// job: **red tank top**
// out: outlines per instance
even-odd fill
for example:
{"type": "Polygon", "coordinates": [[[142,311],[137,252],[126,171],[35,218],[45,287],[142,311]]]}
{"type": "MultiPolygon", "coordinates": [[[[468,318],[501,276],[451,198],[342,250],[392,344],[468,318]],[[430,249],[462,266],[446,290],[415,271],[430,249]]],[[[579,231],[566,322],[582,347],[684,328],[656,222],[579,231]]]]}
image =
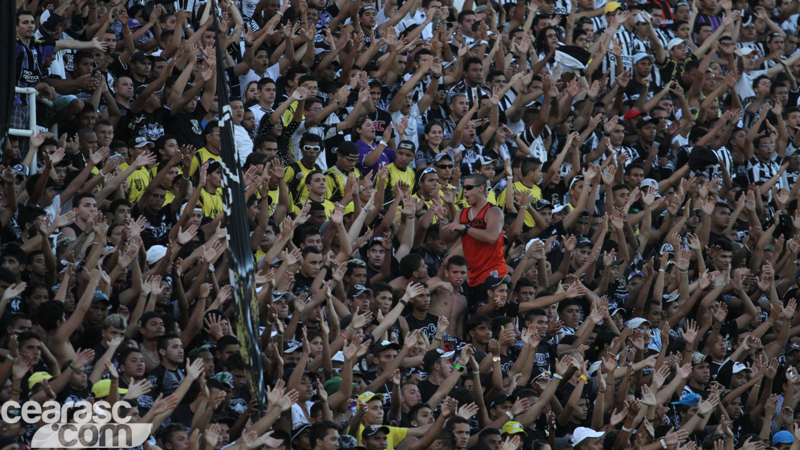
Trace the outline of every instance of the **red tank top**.
{"type": "MultiPolygon", "coordinates": [[[[501,277],[505,276],[508,272],[504,257],[503,238],[502,232],[495,243],[484,243],[467,234],[462,237],[462,249],[468,264],[468,285],[473,288],[483,283],[492,272],[496,272],[496,276],[501,277]]],[[[487,203],[472,220],[468,220],[468,213],[473,207],[462,210],[459,223],[467,224],[476,229],[487,229],[487,224],[485,218],[486,212],[494,205],[487,203]]]]}

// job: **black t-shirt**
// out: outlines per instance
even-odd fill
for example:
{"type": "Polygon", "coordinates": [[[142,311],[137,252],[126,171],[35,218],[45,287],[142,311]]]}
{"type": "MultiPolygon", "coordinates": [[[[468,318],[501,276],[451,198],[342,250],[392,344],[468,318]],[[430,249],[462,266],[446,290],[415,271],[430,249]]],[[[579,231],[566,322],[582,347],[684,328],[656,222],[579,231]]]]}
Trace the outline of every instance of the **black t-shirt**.
{"type": "Polygon", "coordinates": [[[423,334],[428,338],[429,342],[433,342],[434,337],[437,331],[438,317],[426,312],[426,318],[422,320],[417,319],[412,313],[405,317],[407,322],[409,331],[421,329],[423,334]]]}
{"type": "Polygon", "coordinates": [[[298,272],[295,274],[295,278],[294,291],[293,290],[294,295],[299,295],[304,292],[308,292],[313,282],[314,277],[307,277],[298,272]]]}
{"type": "Polygon", "coordinates": [[[151,372],[148,378],[152,385],[151,395],[155,395],[157,397],[159,393],[166,397],[172,394],[179,386],[185,377],[185,375],[181,369],[170,370],[161,364],[151,372]]]}
{"type": "Polygon", "coordinates": [[[233,417],[239,417],[245,413],[251,399],[251,395],[249,385],[245,382],[238,390],[238,392],[232,393],[227,405],[226,406],[226,410],[229,415],[233,417]]]}
{"type": "Polygon", "coordinates": [[[164,125],[170,116],[170,111],[167,107],[161,106],[151,113],[143,110],[137,113],[130,113],[130,118],[127,123],[127,127],[128,137],[137,136],[144,136],[153,143],[165,134],[164,125]]]}
{"type": "MultiPolygon", "coordinates": [[[[436,393],[440,386],[433,383],[428,379],[424,380],[417,384],[421,397],[421,402],[426,402],[436,393]]],[[[430,405],[431,407],[435,407],[437,405],[430,405]]]]}
{"type": "Polygon", "coordinates": [[[198,411],[194,414],[191,410],[189,404],[182,404],[178,405],[170,416],[171,423],[179,423],[183,425],[188,428],[191,427],[192,421],[195,414],[202,414],[202,411],[198,411]]]}
{"type": "Polygon", "coordinates": [[[154,214],[149,213],[144,207],[140,208],[140,203],[136,203],[132,210],[132,215],[136,220],[140,215],[144,215],[148,222],[148,226],[142,231],[141,235],[143,242],[147,248],[154,245],[168,245],[169,232],[172,227],[178,221],[178,214],[172,211],[171,205],[164,206],[161,210],[154,214]]]}
{"type": "Polygon", "coordinates": [[[87,399],[92,396],[92,385],[91,381],[87,381],[87,385],[82,389],[76,389],[69,385],[63,388],[57,395],[56,400],[61,404],[68,402],[78,403],[79,402],[87,399]]]}
{"type": "Polygon", "coordinates": [[[207,112],[199,100],[193,113],[178,112],[173,115],[167,115],[166,122],[171,134],[175,136],[179,145],[191,145],[197,148],[201,148],[205,146],[205,140],[203,136],[203,129],[202,122],[207,112]]]}

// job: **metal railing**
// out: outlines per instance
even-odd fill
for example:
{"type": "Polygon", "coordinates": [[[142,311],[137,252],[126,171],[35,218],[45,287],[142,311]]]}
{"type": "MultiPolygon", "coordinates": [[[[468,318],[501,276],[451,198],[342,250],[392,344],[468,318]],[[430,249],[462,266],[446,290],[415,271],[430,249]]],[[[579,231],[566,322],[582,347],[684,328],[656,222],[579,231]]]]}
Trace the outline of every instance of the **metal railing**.
{"type": "MultiPolygon", "coordinates": [[[[15,93],[19,94],[26,95],[28,99],[29,117],[29,124],[27,129],[10,128],[7,133],[10,135],[24,137],[31,137],[37,132],[38,128],[36,120],[37,116],[37,105],[36,105],[38,94],[35,88],[27,87],[15,87],[15,93]]],[[[49,99],[41,98],[37,100],[52,108],[53,104],[49,99]]],[[[53,133],[57,135],[57,130],[53,133]]]]}

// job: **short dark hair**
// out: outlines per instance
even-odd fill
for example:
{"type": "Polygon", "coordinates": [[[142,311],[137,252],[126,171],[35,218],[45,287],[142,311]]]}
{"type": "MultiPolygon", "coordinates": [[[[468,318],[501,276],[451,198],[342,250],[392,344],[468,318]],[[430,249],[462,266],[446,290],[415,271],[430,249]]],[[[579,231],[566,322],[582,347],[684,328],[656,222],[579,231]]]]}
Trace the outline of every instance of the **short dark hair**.
{"type": "Polygon", "coordinates": [[[321,170],[317,169],[314,169],[307,174],[305,178],[305,184],[309,184],[311,183],[314,176],[318,174],[323,176],[324,178],[324,174],[321,170]]]}
{"type": "Polygon", "coordinates": [[[477,64],[482,65],[483,63],[481,59],[476,57],[468,57],[464,62],[463,68],[466,72],[472,64],[477,64]]]}
{"type": "Polygon", "coordinates": [[[73,202],[73,208],[78,208],[82,200],[86,198],[90,198],[95,199],[95,195],[89,192],[83,192],[85,193],[80,193],[75,196],[73,202]]]}
{"type": "Polygon", "coordinates": [[[448,271],[451,267],[456,266],[469,266],[465,257],[460,255],[454,255],[448,260],[446,265],[445,267],[448,271]]]}
{"type": "Polygon", "coordinates": [[[418,270],[423,262],[423,258],[419,254],[413,253],[409,253],[408,255],[404,256],[401,260],[399,264],[399,269],[400,275],[406,278],[411,278],[414,272],[418,270]]]}
{"type": "Polygon", "coordinates": [[[162,349],[166,349],[168,346],[170,341],[174,339],[181,339],[178,335],[171,333],[167,334],[166,334],[158,339],[157,344],[157,350],[159,351],[162,349]]]}
{"type": "Polygon", "coordinates": [[[309,437],[310,444],[312,449],[316,447],[317,440],[324,440],[325,437],[331,429],[338,431],[338,426],[334,422],[328,421],[319,421],[321,422],[316,422],[312,425],[309,437]]]}
{"type": "Polygon", "coordinates": [[[64,314],[65,308],[64,303],[57,301],[46,301],[40,305],[37,311],[37,322],[47,331],[55,330],[58,326],[58,322],[64,318],[64,314]]]}

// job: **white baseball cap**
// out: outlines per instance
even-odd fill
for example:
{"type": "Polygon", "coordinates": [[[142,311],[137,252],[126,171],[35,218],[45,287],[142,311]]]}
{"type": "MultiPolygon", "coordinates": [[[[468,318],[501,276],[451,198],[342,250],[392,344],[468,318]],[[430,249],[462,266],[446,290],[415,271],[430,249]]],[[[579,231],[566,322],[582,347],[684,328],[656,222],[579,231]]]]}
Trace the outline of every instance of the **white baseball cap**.
{"type": "Polygon", "coordinates": [[[573,447],[577,445],[584,440],[590,438],[598,438],[603,436],[605,432],[599,432],[589,428],[583,427],[576,428],[572,434],[572,445],[573,447]]]}

